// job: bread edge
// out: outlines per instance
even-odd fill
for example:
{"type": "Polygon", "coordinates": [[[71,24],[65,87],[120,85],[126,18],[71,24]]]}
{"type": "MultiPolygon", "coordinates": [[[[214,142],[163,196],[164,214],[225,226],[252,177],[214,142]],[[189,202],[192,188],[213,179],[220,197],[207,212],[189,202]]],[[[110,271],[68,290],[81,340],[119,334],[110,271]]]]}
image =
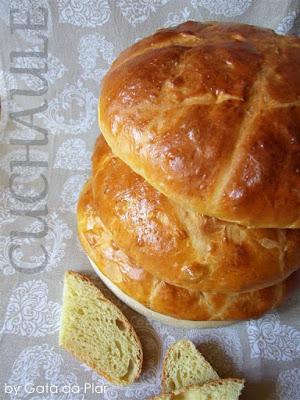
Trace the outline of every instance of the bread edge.
{"type": "Polygon", "coordinates": [[[193,342],[187,339],[181,339],[177,341],[170,346],[165,355],[163,360],[162,373],[161,383],[162,387],[162,393],[166,394],[168,393],[166,390],[166,366],[169,355],[174,346],[180,342],[189,342],[193,345],[195,349],[203,358],[206,364],[214,370],[219,377],[219,375],[215,370],[212,365],[211,365],[197,348],[193,342]]]}
{"type": "MultiPolygon", "coordinates": [[[[139,357],[137,358],[138,364],[138,369],[136,374],[131,381],[128,382],[116,380],[112,377],[108,375],[103,371],[97,368],[93,368],[87,364],[86,365],[93,370],[98,374],[108,380],[110,382],[122,386],[130,385],[131,384],[140,377],[142,371],[143,359],[143,352],[141,342],[135,330],[127,318],[119,308],[112,301],[105,297],[101,290],[97,285],[97,280],[90,277],[84,274],[71,270],[66,270],[64,276],[64,282],[68,276],[72,276],[84,282],[97,289],[97,292],[102,301],[106,301],[109,305],[113,307],[121,317],[126,327],[128,327],[129,332],[134,338],[138,347],[139,353],[139,357]]],[[[59,345],[71,354],[78,360],[82,361],[79,356],[76,352],[68,348],[63,344],[61,336],[61,329],[63,317],[63,312],[61,312],[60,326],[59,335],[59,345]]],[[[63,295],[63,302],[66,292],[65,285],[64,283],[63,295]]]]}
{"type": "Polygon", "coordinates": [[[228,382],[233,382],[238,383],[242,385],[239,395],[240,396],[244,387],[245,383],[245,379],[233,378],[223,378],[225,379],[221,379],[209,381],[201,385],[191,385],[170,393],[161,393],[160,395],[153,397],[152,397],[147,400],[160,400],[166,398],[167,400],[167,396],[175,394],[178,395],[183,394],[187,389],[191,389],[196,388],[194,389],[199,389],[205,385],[210,384],[218,384],[225,381],[228,382]]]}

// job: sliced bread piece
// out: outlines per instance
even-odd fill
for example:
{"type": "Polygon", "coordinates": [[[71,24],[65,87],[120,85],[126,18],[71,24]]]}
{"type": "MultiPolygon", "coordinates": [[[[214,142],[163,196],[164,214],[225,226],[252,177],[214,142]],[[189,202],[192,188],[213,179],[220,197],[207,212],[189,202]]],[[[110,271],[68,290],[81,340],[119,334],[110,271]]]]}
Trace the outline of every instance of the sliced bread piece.
{"type": "Polygon", "coordinates": [[[192,385],[201,385],[211,380],[216,380],[220,378],[217,373],[196,348],[192,342],[188,340],[179,340],[170,347],[164,358],[162,376],[162,389],[163,393],[167,393],[192,385]]]}
{"type": "Polygon", "coordinates": [[[185,388],[180,389],[168,394],[163,394],[159,396],[152,398],[152,400],[237,400],[239,397],[244,386],[244,381],[239,379],[228,378],[230,379],[222,379],[208,382],[202,385],[195,385],[185,388]]]}
{"type": "Polygon", "coordinates": [[[106,298],[92,280],[86,276],[69,270],[65,275],[64,284],[63,306],[60,331],[60,345],[81,361],[93,369],[99,374],[115,384],[123,385],[130,384],[140,375],[143,356],[140,342],[133,328],[120,310],[110,301],[106,298]]]}

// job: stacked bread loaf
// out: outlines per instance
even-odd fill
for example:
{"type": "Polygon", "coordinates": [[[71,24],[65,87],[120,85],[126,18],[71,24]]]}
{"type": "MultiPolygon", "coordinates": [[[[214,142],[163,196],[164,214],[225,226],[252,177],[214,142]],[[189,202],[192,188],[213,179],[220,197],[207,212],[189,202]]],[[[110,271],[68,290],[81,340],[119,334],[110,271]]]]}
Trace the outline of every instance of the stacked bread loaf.
{"type": "Polygon", "coordinates": [[[174,28],[161,30],[121,53],[103,80],[99,106],[99,122],[102,135],[98,138],[92,160],[92,175],[81,195],[78,208],[79,237],[86,252],[105,276],[125,293],[147,307],[160,313],[184,320],[229,320],[255,317],[280,304],[295,282],[295,272],[300,264],[300,38],[276,35],[273,31],[248,25],[188,22],[174,28]]]}

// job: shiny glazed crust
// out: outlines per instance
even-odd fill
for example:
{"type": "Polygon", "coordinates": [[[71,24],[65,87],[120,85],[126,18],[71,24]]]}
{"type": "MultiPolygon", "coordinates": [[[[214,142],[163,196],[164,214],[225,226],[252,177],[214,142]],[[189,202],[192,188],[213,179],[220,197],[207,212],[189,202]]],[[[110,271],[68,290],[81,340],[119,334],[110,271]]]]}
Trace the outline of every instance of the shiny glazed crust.
{"type": "Polygon", "coordinates": [[[280,284],[257,291],[239,294],[209,294],[204,292],[188,290],[170,285],[155,278],[140,267],[136,266],[132,261],[114,242],[110,233],[104,226],[93,205],[90,183],[88,183],[81,194],[78,206],[78,235],[84,249],[101,271],[106,276],[125,293],[154,311],[180,319],[205,321],[210,320],[222,321],[247,319],[259,316],[270,309],[279,305],[295,283],[295,278],[292,276],[280,284]]]}
{"type": "Polygon", "coordinates": [[[300,38],[276,35],[273,31],[252,26],[233,23],[209,23],[187,22],[174,28],[164,29],[130,47],[121,54],[104,78],[99,105],[99,121],[101,130],[113,152],[137,173],[145,178],[151,185],[184,208],[224,220],[255,227],[286,228],[300,228],[300,38]]]}
{"type": "Polygon", "coordinates": [[[115,242],[135,263],[159,279],[175,285],[190,289],[202,290],[206,292],[239,292],[260,289],[282,281],[300,266],[300,230],[284,229],[256,229],[222,221],[215,218],[203,216],[198,213],[184,210],[152,187],[111,152],[101,135],[97,142],[93,156],[92,185],[94,204],[101,219],[112,235],[115,242]]]}

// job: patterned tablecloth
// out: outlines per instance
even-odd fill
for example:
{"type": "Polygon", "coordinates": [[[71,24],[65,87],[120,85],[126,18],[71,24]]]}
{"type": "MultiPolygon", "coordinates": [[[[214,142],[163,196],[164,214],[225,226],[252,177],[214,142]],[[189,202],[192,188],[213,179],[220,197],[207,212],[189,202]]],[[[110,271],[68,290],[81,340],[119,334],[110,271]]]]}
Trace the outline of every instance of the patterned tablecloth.
{"type": "Polygon", "coordinates": [[[81,250],[77,239],[75,210],[79,192],[89,174],[91,153],[97,134],[97,100],[101,78],[120,51],[137,40],[159,28],[175,24],[187,19],[205,20],[240,21],[272,28],[279,33],[300,33],[300,0],[114,0],[0,0],[0,27],[1,37],[0,80],[1,114],[0,131],[0,294],[0,400],[42,400],[141,399],[159,392],[162,357],[167,347],[177,339],[185,337],[194,341],[222,377],[245,377],[247,381],[243,399],[292,400],[300,399],[300,300],[299,291],[279,310],[270,313],[258,320],[241,323],[220,329],[196,330],[175,329],[146,319],[122,306],[141,338],[145,354],[145,367],[141,378],[136,384],[121,389],[110,385],[59,347],[58,342],[59,320],[62,300],[63,274],[66,269],[91,270],[88,260],[81,250]]]}

